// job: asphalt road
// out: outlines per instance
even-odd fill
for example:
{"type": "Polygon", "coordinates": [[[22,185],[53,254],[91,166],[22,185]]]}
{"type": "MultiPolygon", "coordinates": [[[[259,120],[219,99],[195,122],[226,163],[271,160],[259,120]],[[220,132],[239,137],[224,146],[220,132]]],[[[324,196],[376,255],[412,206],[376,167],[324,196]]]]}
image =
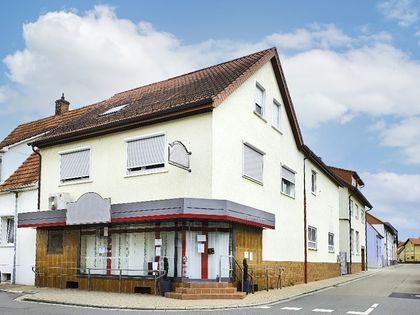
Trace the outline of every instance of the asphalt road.
{"type": "MultiPolygon", "coordinates": [[[[192,313],[196,314],[203,313],[236,315],[241,314],[256,314],[260,315],[285,314],[293,314],[297,315],[304,314],[334,314],[385,315],[389,314],[396,315],[420,315],[420,265],[402,265],[395,268],[387,269],[370,277],[299,298],[279,303],[253,308],[230,310],[202,311],[173,311],[177,313],[192,313]]],[[[14,301],[20,295],[14,294],[0,293],[0,315],[55,315],[74,314],[93,315],[102,314],[106,315],[111,314],[115,315],[126,314],[162,314],[168,312],[105,310],[33,303],[14,301]]]]}

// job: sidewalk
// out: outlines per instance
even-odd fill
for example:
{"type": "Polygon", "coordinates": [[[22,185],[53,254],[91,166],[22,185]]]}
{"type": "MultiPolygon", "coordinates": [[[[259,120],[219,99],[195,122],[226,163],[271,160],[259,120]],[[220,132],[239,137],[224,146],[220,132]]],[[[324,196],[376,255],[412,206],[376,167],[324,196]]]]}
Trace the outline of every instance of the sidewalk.
{"type": "Polygon", "coordinates": [[[0,284],[0,291],[23,294],[18,300],[90,307],[125,309],[150,310],[164,310],[189,309],[193,310],[202,309],[214,309],[237,308],[255,306],[259,306],[297,297],[358,279],[365,278],[390,268],[370,270],[357,274],[338,277],[309,283],[286,287],[282,289],[266,291],[261,291],[248,295],[244,300],[178,300],[165,298],[160,296],[148,295],[99,292],[69,289],[38,288],[31,286],[27,286],[4,284],[0,284]]]}

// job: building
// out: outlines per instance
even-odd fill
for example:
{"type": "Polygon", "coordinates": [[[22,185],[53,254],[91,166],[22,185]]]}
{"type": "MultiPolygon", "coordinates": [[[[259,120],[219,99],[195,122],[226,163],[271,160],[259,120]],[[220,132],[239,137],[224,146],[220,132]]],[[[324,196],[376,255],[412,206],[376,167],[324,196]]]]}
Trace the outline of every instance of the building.
{"type": "MultiPolygon", "coordinates": [[[[162,269],[164,257],[168,260],[168,276],[175,281],[230,279],[231,257],[240,265],[246,258],[254,275],[265,268],[276,270],[284,266],[284,283],[288,284],[312,281],[339,275],[339,190],[342,183],[317,156],[304,144],[276,50],[269,49],[221,64],[117,94],[102,102],[92,105],[91,110],[80,117],[62,125],[32,143],[41,154],[40,193],[40,210],[19,215],[19,228],[37,228],[37,285],[88,288],[99,290],[134,292],[154,292],[150,277],[153,270],[162,269]]],[[[255,279],[256,284],[262,288],[264,279],[255,279]]]]}
{"type": "Polygon", "coordinates": [[[409,238],[404,244],[404,249],[400,255],[399,257],[401,257],[403,262],[410,263],[419,263],[420,261],[420,238],[409,238]]]}
{"type": "Polygon", "coordinates": [[[0,143],[0,276],[0,281],[29,285],[34,284],[34,273],[32,269],[35,263],[35,247],[36,233],[35,229],[16,229],[17,215],[26,211],[32,211],[38,208],[38,187],[39,157],[31,148],[28,143],[40,137],[59,125],[76,117],[89,109],[87,108],[69,111],[69,104],[63,97],[55,102],[55,115],[35,121],[19,125],[0,143]]]}
{"type": "Polygon", "coordinates": [[[330,167],[331,171],[335,173],[336,176],[340,178],[343,187],[340,188],[340,216],[339,220],[340,224],[340,261],[342,265],[341,274],[352,273],[356,273],[366,269],[366,222],[365,218],[367,209],[373,209],[370,203],[360,190],[364,185],[363,181],[355,171],[334,167],[330,167]]]}
{"type": "Polygon", "coordinates": [[[384,259],[382,245],[384,236],[380,233],[369,223],[367,223],[367,260],[368,268],[382,268],[383,266],[384,259]]]}
{"type": "Polygon", "coordinates": [[[398,231],[388,222],[384,222],[379,219],[368,212],[367,217],[367,222],[379,232],[383,236],[381,248],[382,247],[383,255],[383,261],[382,266],[388,266],[396,264],[398,258],[397,254],[398,240],[398,231]]]}

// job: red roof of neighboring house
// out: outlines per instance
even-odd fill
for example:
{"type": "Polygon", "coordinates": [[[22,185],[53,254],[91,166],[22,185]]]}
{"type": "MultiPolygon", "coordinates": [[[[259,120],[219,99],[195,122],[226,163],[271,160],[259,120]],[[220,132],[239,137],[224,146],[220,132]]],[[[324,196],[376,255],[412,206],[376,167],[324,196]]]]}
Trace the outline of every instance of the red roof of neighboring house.
{"type": "Polygon", "coordinates": [[[5,180],[3,184],[0,185],[0,191],[8,191],[16,189],[20,189],[31,186],[37,183],[39,179],[39,157],[36,153],[32,153],[19,167],[10,177],[5,180]]]}
{"type": "Polygon", "coordinates": [[[413,244],[414,245],[420,245],[420,238],[409,238],[409,239],[413,244]]]}

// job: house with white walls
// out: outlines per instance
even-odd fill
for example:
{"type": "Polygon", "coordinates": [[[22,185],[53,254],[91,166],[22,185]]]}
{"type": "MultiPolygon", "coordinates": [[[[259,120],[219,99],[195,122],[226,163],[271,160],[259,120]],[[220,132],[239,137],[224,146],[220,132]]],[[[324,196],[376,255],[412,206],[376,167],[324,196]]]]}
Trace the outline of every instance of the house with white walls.
{"type": "Polygon", "coordinates": [[[364,183],[356,171],[349,170],[335,167],[330,167],[330,169],[340,180],[342,184],[339,195],[340,213],[339,211],[340,237],[340,248],[339,259],[341,266],[341,274],[354,273],[360,272],[366,269],[366,212],[372,209],[372,205],[363,194],[361,190],[364,186],[364,183]]]}
{"type": "MultiPolygon", "coordinates": [[[[337,257],[339,250],[339,190],[342,183],[319,158],[304,143],[276,50],[272,48],[214,66],[117,94],[102,102],[92,105],[89,111],[32,142],[39,150],[41,161],[40,184],[40,211],[19,214],[19,228],[37,228],[37,285],[128,292],[155,292],[152,277],[164,268],[170,278],[177,282],[231,280],[232,266],[238,268],[246,258],[251,272],[267,267],[274,269],[284,268],[285,283],[301,283],[340,275],[337,257]]],[[[255,279],[256,285],[263,286],[263,279],[255,279]]],[[[181,293],[172,293],[171,297],[180,297],[181,293]]]]}
{"type": "Polygon", "coordinates": [[[60,124],[76,117],[87,110],[87,108],[69,111],[69,104],[63,97],[55,103],[55,115],[27,123],[22,124],[18,126],[0,142],[0,281],[5,282],[30,285],[34,285],[34,273],[32,269],[35,263],[35,251],[36,229],[16,229],[17,214],[38,209],[38,189],[39,157],[28,144],[38,138],[47,133],[60,124]]]}
{"type": "MultiPolygon", "coordinates": [[[[382,251],[382,266],[384,267],[393,265],[398,262],[398,255],[397,251],[398,247],[398,231],[388,222],[383,221],[376,217],[369,212],[367,215],[367,222],[379,232],[383,236],[381,245],[382,251]]],[[[370,250],[370,248],[367,249],[370,250]]]]}

